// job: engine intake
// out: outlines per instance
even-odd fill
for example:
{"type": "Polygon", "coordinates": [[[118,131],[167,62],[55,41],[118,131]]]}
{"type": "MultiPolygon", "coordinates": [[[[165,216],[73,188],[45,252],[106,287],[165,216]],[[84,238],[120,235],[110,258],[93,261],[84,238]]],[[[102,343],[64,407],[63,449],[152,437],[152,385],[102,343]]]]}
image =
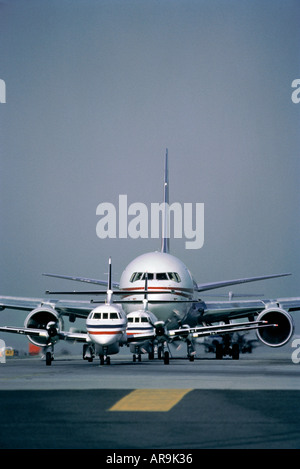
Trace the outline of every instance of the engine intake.
{"type": "Polygon", "coordinates": [[[59,330],[63,330],[63,323],[62,319],[55,310],[49,307],[40,307],[30,312],[30,314],[26,317],[24,325],[27,328],[44,329],[48,329],[48,337],[36,337],[26,336],[35,346],[43,347],[50,344],[48,342],[55,343],[55,336],[59,330]]]}
{"type": "Polygon", "coordinates": [[[277,327],[271,327],[261,328],[256,331],[257,335],[260,341],[269,346],[274,347],[279,347],[285,345],[290,339],[294,331],[294,327],[293,320],[289,313],[284,310],[280,308],[267,308],[260,313],[257,320],[262,320],[266,321],[270,324],[277,324],[277,327]]]}

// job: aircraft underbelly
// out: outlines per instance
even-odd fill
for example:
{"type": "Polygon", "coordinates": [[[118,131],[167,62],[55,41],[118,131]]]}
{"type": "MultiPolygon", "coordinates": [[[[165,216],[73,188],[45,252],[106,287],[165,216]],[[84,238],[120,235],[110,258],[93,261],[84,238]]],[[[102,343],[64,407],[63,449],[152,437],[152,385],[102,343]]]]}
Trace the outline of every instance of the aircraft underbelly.
{"type": "Polygon", "coordinates": [[[117,342],[107,345],[105,345],[95,344],[95,349],[96,355],[111,355],[119,353],[119,348],[120,350],[119,343],[117,342]]]}

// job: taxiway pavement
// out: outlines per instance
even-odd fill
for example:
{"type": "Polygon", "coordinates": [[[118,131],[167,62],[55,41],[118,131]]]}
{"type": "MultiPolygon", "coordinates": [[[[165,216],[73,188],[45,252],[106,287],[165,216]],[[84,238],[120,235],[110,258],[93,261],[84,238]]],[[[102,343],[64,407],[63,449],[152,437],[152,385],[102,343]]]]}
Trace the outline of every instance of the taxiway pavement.
{"type": "Polygon", "coordinates": [[[57,357],[49,368],[39,359],[12,359],[0,365],[0,449],[19,448],[37,449],[60,448],[128,450],[150,449],[155,450],[194,450],[206,448],[300,448],[300,364],[293,363],[291,359],[292,349],[270,350],[263,347],[250,355],[242,355],[239,361],[228,359],[217,361],[210,355],[203,355],[193,362],[180,357],[170,361],[169,366],[158,360],[150,361],[144,356],[141,363],[133,363],[128,352],[111,358],[111,366],[85,362],[77,357],[57,357]],[[174,399],[172,406],[157,410],[150,402],[159,390],[170,390],[174,399]],[[120,409],[119,402],[130,397],[138,389],[144,390],[142,396],[148,407],[120,409]],[[171,390],[183,390],[175,393],[171,390]]]}

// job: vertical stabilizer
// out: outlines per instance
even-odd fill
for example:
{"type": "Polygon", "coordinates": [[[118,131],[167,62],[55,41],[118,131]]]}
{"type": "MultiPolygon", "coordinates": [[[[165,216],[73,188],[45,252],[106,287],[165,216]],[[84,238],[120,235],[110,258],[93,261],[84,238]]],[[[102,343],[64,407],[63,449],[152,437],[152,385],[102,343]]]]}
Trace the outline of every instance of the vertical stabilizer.
{"type": "Polygon", "coordinates": [[[111,258],[109,258],[109,263],[108,278],[108,290],[111,290],[112,288],[112,282],[111,280],[112,274],[111,270],[112,272],[111,265],[111,258]]]}
{"type": "Polygon", "coordinates": [[[168,162],[168,149],[166,149],[165,163],[164,184],[164,207],[162,219],[162,239],[161,252],[168,253],[169,253],[169,240],[170,236],[169,231],[169,185],[168,162]]]}
{"type": "Polygon", "coordinates": [[[111,258],[109,258],[109,262],[108,279],[108,284],[107,295],[106,304],[111,304],[112,300],[112,293],[113,295],[112,288],[112,273],[111,258]]]}

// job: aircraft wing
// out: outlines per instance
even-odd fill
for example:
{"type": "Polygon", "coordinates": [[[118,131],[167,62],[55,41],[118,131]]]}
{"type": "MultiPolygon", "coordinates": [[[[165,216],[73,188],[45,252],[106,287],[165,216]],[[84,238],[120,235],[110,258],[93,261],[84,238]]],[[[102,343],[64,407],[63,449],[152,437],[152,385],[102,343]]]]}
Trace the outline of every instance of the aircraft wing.
{"type": "Polygon", "coordinates": [[[23,327],[4,326],[0,326],[0,331],[2,332],[15,333],[25,335],[29,335],[33,337],[44,337],[42,338],[48,337],[48,334],[46,330],[42,329],[27,328],[23,327]]]}
{"type": "MultiPolygon", "coordinates": [[[[28,336],[35,338],[39,337],[42,338],[48,339],[52,336],[49,336],[49,331],[46,329],[39,329],[22,327],[4,326],[0,326],[0,332],[15,333],[28,336]]],[[[73,341],[88,342],[88,336],[86,333],[62,331],[57,331],[57,336],[59,340],[68,340],[73,341]]]]}
{"type": "Polygon", "coordinates": [[[72,315],[81,318],[85,319],[95,306],[92,305],[90,301],[86,301],[58,300],[47,300],[36,298],[28,298],[16,297],[0,296],[0,310],[8,309],[28,311],[32,311],[33,309],[38,308],[43,306],[55,309],[59,314],[68,316],[72,315]]]}
{"type": "Polygon", "coordinates": [[[168,338],[173,339],[189,340],[206,336],[227,334],[252,330],[263,330],[260,334],[260,338],[266,345],[273,346],[280,346],[285,344],[290,338],[294,330],[293,321],[289,313],[296,311],[300,311],[300,297],[293,298],[285,298],[274,300],[223,301],[211,302],[198,302],[196,308],[200,314],[199,321],[204,325],[200,326],[191,327],[184,325],[178,329],[170,329],[167,333],[168,338]]]}
{"type": "Polygon", "coordinates": [[[197,291],[200,292],[216,289],[230,286],[234,285],[241,284],[269,279],[287,276],[292,275],[289,273],[284,273],[282,274],[275,274],[266,276],[252,277],[236,279],[216,282],[202,284],[198,284],[197,287],[197,291]]]}
{"type": "Polygon", "coordinates": [[[179,329],[170,330],[168,334],[170,338],[186,338],[189,336],[193,338],[196,338],[214,335],[219,335],[243,331],[256,330],[260,328],[272,327],[277,327],[277,324],[269,324],[265,321],[249,321],[251,322],[230,323],[230,324],[207,326],[202,326],[191,328],[187,327],[183,327],[179,329]]]}
{"type": "Polygon", "coordinates": [[[300,311],[300,297],[296,297],[294,298],[283,298],[274,300],[272,299],[266,299],[262,300],[258,299],[254,300],[226,301],[207,301],[198,303],[197,306],[201,313],[201,318],[202,320],[210,323],[220,321],[243,318],[258,314],[267,308],[272,307],[281,308],[287,312],[300,311]]]}
{"type": "MultiPolygon", "coordinates": [[[[61,275],[48,273],[43,273],[44,276],[62,279],[92,284],[104,286],[107,286],[108,284],[107,280],[101,280],[89,278],[72,276],[61,275]]],[[[117,282],[113,282],[111,283],[114,288],[119,288],[119,283],[117,282]]]]}

